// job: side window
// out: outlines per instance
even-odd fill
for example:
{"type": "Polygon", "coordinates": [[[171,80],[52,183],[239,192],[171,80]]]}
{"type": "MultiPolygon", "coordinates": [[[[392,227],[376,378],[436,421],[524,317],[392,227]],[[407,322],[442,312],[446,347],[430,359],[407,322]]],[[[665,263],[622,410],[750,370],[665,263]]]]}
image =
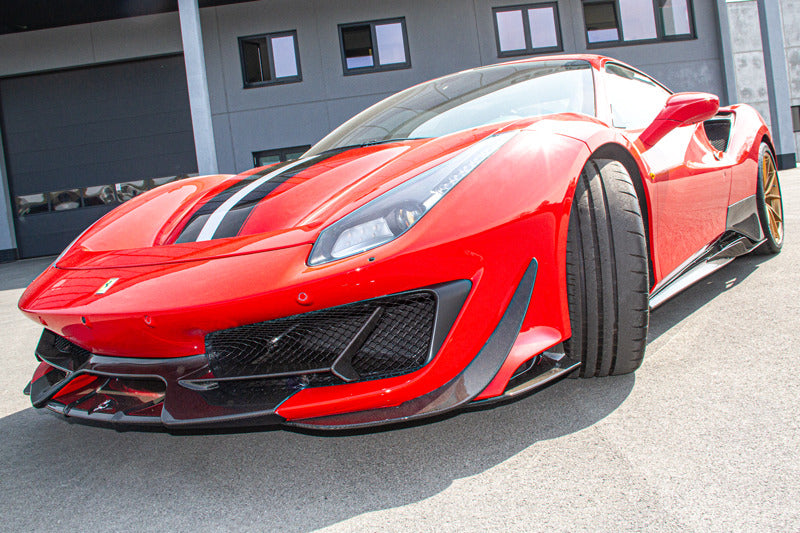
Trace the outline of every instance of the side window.
{"type": "Polygon", "coordinates": [[[670,93],[662,87],[643,74],[616,64],[608,63],[605,68],[606,74],[606,92],[610,104],[613,123],[614,127],[626,129],[643,129],[649,125],[663,108],[670,93]]]}
{"type": "Polygon", "coordinates": [[[240,54],[244,86],[246,88],[258,87],[268,85],[301,81],[301,76],[296,31],[292,31],[266,34],[239,38],[240,54]]]}
{"type": "Polygon", "coordinates": [[[409,68],[411,65],[409,56],[408,43],[404,18],[340,25],[339,32],[344,74],[355,74],[409,68]]]}

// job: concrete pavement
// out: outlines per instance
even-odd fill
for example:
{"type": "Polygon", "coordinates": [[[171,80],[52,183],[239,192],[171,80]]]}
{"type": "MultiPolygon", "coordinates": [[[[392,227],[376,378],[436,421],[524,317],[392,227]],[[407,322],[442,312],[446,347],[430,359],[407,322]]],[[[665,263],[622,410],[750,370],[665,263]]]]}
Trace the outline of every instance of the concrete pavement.
{"type": "Polygon", "coordinates": [[[331,531],[474,531],[497,530],[574,531],[798,531],[800,520],[800,169],[781,173],[786,217],[786,243],[781,255],[742,257],[653,312],[645,363],[634,375],[586,380],[567,380],[517,402],[417,426],[360,435],[315,436],[283,430],[244,433],[179,436],[160,433],[124,432],[72,424],[32,408],[21,392],[35,366],[33,351],[41,329],[18,314],[15,304],[25,285],[48,264],[48,259],[0,265],[0,340],[4,348],[0,376],[0,531],[113,530],[306,531],[327,528],[331,531]]]}

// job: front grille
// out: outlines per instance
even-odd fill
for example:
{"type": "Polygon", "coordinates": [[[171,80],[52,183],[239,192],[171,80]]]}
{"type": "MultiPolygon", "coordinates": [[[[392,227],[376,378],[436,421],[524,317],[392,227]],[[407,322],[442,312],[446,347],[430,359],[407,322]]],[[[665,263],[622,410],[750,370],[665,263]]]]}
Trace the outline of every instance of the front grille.
{"type": "Polygon", "coordinates": [[[92,354],[87,350],[46,329],[42,333],[36,352],[40,359],[45,361],[54,366],[68,372],[73,372],[81,367],[88,361],[92,354]]]}
{"type": "Polygon", "coordinates": [[[214,376],[220,378],[258,376],[321,374],[336,378],[334,364],[352,368],[352,372],[342,380],[337,378],[333,382],[356,381],[383,378],[408,373],[418,369],[429,361],[436,308],[436,295],[429,291],[420,291],[366,301],[211,333],[206,336],[206,351],[214,376]]]}

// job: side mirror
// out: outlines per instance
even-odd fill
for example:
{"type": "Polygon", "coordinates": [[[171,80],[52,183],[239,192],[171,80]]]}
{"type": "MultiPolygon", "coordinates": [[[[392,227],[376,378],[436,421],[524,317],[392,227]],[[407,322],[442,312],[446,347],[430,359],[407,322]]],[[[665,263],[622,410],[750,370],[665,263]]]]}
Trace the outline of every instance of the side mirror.
{"type": "Polygon", "coordinates": [[[642,151],[649,149],[665,136],[677,127],[699,123],[709,119],[716,115],[719,109],[719,98],[713,94],[694,92],[675,93],[668,98],[664,107],[654,120],[639,136],[637,143],[642,151]]]}

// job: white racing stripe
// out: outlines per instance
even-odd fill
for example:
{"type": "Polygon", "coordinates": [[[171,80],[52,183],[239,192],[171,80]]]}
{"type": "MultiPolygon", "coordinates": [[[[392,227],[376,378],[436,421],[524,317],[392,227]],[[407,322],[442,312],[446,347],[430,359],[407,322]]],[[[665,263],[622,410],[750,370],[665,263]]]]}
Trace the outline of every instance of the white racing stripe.
{"type": "Polygon", "coordinates": [[[225,216],[243,199],[251,192],[269,180],[294,167],[304,162],[304,160],[298,160],[267,174],[256,180],[233,195],[214,211],[206,222],[199,234],[196,240],[197,242],[211,240],[225,216]]]}

